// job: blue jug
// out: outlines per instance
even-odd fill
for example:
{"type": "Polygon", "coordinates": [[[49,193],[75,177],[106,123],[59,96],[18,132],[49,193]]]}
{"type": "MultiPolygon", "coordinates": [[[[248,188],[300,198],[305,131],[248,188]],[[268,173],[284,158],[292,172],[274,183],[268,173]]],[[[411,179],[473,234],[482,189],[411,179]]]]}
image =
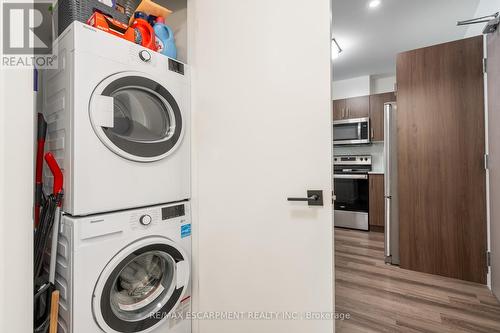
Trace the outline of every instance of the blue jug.
{"type": "Polygon", "coordinates": [[[175,43],[174,35],[172,30],[169,26],[164,24],[165,21],[163,17],[158,17],[154,26],[155,36],[156,34],[157,51],[162,54],[174,59],[178,58],[177,57],[177,49],[175,43]]]}

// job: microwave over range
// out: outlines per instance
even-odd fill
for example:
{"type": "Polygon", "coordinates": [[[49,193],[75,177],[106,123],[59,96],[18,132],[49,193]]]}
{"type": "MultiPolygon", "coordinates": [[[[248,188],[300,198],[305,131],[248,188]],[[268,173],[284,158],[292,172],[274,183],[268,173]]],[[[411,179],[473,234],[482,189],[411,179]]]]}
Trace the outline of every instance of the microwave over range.
{"type": "Polygon", "coordinates": [[[333,133],[334,145],[349,145],[370,144],[370,123],[369,117],[361,118],[333,121],[333,133]]]}

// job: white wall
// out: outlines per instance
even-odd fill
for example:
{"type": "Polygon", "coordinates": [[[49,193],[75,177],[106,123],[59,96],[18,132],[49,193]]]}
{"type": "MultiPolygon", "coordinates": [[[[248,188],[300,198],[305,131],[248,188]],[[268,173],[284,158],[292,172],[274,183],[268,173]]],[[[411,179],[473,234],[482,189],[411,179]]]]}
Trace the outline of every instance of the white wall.
{"type": "Polygon", "coordinates": [[[33,75],[31,70],[0,70],[0,287],[0,332],[32,332],[33,264],[33,241],[32,237],[33,229],[32,215],[34,170],[33,165],[34,124],[32,80],[33,75]]]}
{"type": "Polygon", "coordinates": [[[170,26],[173,30],[177,49],[177,57],[179,61],[183,62],[187,62],[188,58],[188,28],[187,19],[188,15],[187,4],[187,0],[156,0],[155,2],[164,6],[174,12],[167,18],[165,23],[170,26]]]}
{"type": "Polygon", "coordinates": [[[332,88],[332,95],[334,100],[337,99],[347,98],[375,94],[384,93],[394,91],[394,86],[396,82],[396,76],[393,74],[381,74],[377,75],[367,75],[343,80],[333,81],[332,88]]]}
{"type": "Polygon", "coordinates": [[[382,74],[380,75],[372,75],[370,78],[370,94],[378,94],[382,93],[393,92],[395,87],[396,80],[396,76],[393,74],[382,74]]]}
{"type": "Polygon", "coordinates": [[[333,81],[332,88],[332,96],[334,100],[337,99],[347,98],[366,95],[370,95],[370,75],[343,80],[333,81]]]}
{"type": "MultiPolygon", "coordinates": [[[[480,0],[479,4],[474,16],[470,18],[476,18],[485,16],[493,14],[500,11],[500,0],[480,0]]],[[[465,37],[470,37],[482,34],[482,32],[486,24],[482,23],[483,24],[477,24],[469,26],[466,33],[465,37]]],[[[466,19],[468,18],[463,18],[466,19]]]]}
{"type": "MultiPolygon", "coordinates": [[[[29,70],[2,69],[0,65],[0,287],[0,332],[14,332],[25,333],[33,331],[33,309],[32,305],[33,293],[33,222],[32,218],[34,173],[34,113],[33,72],[29,70]]],[[[3,36],[3,25],[0,23],[0,36],[3,36]]],[[[3,6],[0,6],[0,17],[3,17],[3,6]]],[[[0,51],[2,48],[2,37],[0,37],[0,51]]]]}

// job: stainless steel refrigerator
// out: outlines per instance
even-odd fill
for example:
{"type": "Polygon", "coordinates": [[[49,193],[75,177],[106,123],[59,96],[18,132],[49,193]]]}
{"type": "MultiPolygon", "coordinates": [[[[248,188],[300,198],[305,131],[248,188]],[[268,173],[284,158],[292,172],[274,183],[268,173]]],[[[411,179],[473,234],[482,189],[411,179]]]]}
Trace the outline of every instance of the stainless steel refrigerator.
{"type": "Polygon", "coordinates": [[[384,142],[385,186],[384,185],[385,196],[385,262],[389,264],[398,265],[400,261],[399,250],[399,230],[398,207],[398,172],[397,121],[397,104],[394,102],[384,104],[384,142]]]}

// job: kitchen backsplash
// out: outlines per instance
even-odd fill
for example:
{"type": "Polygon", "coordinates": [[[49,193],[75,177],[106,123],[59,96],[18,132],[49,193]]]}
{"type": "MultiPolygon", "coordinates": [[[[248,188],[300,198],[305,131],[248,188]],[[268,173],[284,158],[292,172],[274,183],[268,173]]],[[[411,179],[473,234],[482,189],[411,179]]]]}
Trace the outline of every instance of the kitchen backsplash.
{"type": "Polygon", "coordinates": [[[373,172],[384,172],[384,142],[377,142],[370,145],[354,146],[334,146],[334,155],[372,155],[372,168],[373,172]]]}

